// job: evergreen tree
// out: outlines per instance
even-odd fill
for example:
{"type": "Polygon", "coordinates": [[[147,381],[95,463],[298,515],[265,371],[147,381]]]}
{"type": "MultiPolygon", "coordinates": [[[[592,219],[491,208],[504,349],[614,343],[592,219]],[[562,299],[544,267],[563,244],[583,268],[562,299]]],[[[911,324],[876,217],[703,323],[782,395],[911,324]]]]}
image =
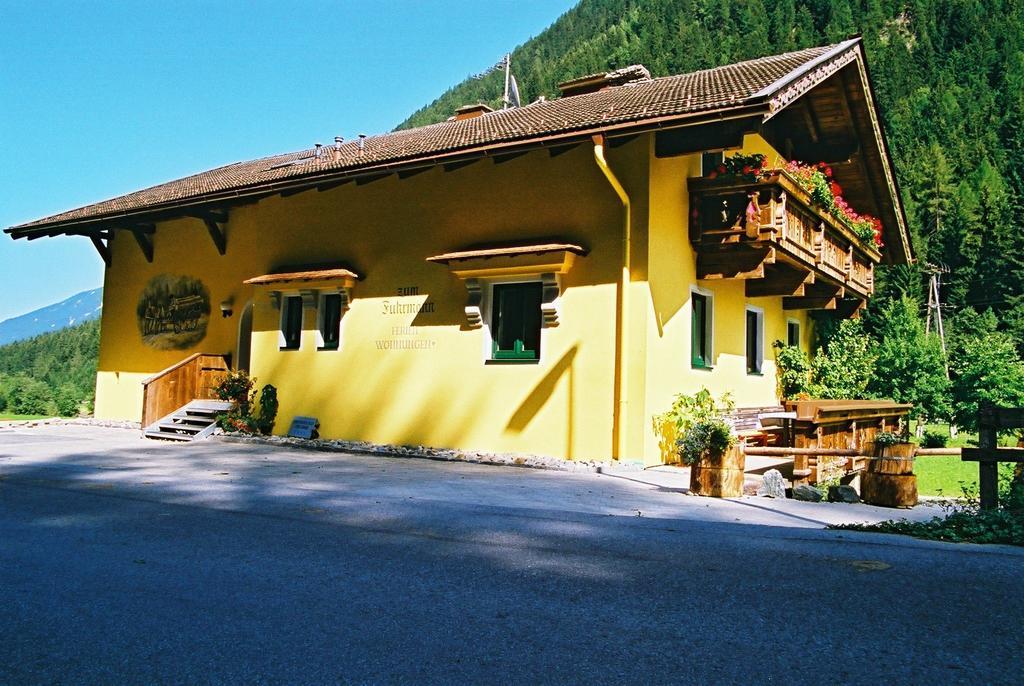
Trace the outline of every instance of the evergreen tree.
{"type": "Polygon", "coordinates": [[[925,333],[919,310],[919,302],[906,296],[887,302],[878,314],[878,324],[874,332],[877,343],[875,347],[876,366],[881,372],[872,377],[869,388],[873,395],[915,404],[910,416],[937,420],[949,417],[949,386],[941,344],[937,335],[925,333]]]}

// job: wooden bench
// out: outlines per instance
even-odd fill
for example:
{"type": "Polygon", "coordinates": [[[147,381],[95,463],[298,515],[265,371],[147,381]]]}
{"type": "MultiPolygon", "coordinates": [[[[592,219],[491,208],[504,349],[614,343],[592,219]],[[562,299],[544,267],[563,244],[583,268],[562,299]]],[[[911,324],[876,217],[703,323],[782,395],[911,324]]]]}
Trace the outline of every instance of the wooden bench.
{"type": "Polygon", "coordinates": [[[778,443],[781,437],[783,427],[779,416],[786,414],[784,406],[778,406],[750,407],[738,408],[727,414],[723,415],[723,419],[731,425],[735,434],[744,445],[759,445],[763,446],[778,443]]]}

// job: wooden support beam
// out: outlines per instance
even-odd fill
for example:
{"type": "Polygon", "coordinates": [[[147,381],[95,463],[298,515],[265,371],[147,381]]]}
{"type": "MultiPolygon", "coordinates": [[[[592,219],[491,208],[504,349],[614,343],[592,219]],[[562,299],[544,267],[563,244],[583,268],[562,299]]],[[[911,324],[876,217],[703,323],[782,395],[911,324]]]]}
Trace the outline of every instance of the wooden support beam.
{"type": "Polygon", "coordinates": [[[770,247],[749,248],[735,244],[728,244],[724,246],[701,246],[698,251],[697,264],[697,279],[763,279],[765,275],[765,267],[775,263],[775,250],[770,247]]]}
{"type": "Polygon", "coordinates": [[[397,174],[399,179],[405,179],[426,172],[433,168],[429,166],[420,167],[399,171],[397,174]]]}
{"type": "Polygon", "coordinates": [[[783,297],[783,310],[835,310],[837,306],[837,297],[783,297]]]}
{"type": "Polygon", "coordinates": [[[548,149],[548,153],[551,158],[556,157],[575,149],[581,144],[579,143],[571,143],[573,144],[555,146],[548,149]]]}
{"type": "Polygon", "coordinates": [[[801,99],[802,104],[801,111],[811,139],[813,143],[818,144],[820,137],[820,130],[817,119],[815,115],[811,101],[811,97],[808,96],[801,99]]]}
{"type": "Polygon", "coordinates": [[[444,164],[443,168],[445,172],[451,172],[475,163],[481,158],[476,157],[470,159],[455,161],[444,164]]]}
{"type": "Polygon", "coordinates": [[[494,165],[502,164],[527,154],[528,151],[519,151],[511,153],[493,157],[494,165]]]}
{"type": "Polygon", "coordinates": [[[860,298],[845,298],[838,301],[836,311],[837,315],[843,318],[849,318],[858,316],[866,304],[866,301],[860,298]]]}
{"type": "Polygon", "coordinates": [[[288,197],[309,191],[314,190],[315,186],[305,186],[307,187],[293,188],[287,189],[280,191],[279,195],[283,198],[284,197],[288,197]]]}
{"type": "Polygon", "coordinates": [[[225,224],[228,222],[229,215],[227,210],[220,210],[212,209],[205,212],[204,216],[209,218],[218,223],[225,224]]]}
{"type": "Polygon", "coordinates": [[[90,238],[95,248],[105,263],[106,267],[110,267],[112,263],[112,257],[109,245],[109,240],[105,240],[96,235],[91,235],[90,238]]]}
{"type": "Polygon", "coordinates": [[[138,229],[132,229],[131,231],[134,237],[147,261],[147,262],[152,263],[154,258],[154,252],[152,240],[148,234],[138,229]]]}
{"type": "Polygon", "coordinates": [[[813,274],[806,270],[798,270],[777,266],[774,268],[766,271],[765,278],[758,280],[748,280],[745,284],[746,297],[785,296],[803,296],[809,279],[813,284],[813,274]]]}
{"type": "Polygon", "coordinates": [[[357,186],[363,186],[385,178],[391,174],[390,172],[385,172],[387,173],[376,174],[357,177],[355,181],[357,186]]]}
{"type": "Polygon", "coordinates": [[[204,216],[203,220],[206,226],[210,236],[214,243],[220,255],[226,255],[226,236],[225,231],[216,220],[209,216],[204,216]]]}
{"type": "Polygon", "coordinates": [[[324,192],[341,186],[351,182],[353,180],[350,178],[343,179],[331,182],[319,184],[315,187],[318,192],[324,192]]]}

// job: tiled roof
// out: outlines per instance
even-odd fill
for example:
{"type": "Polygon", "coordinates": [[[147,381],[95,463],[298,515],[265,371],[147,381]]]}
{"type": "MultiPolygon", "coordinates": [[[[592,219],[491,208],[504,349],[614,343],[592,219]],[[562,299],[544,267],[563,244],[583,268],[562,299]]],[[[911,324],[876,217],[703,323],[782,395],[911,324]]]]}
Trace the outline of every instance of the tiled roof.
{"type": "Polygon", "coordinates": [[[248,285],[265,285],[281,283],[349,279],[360,279],[359,275],[345,268],[324,268],[312,269],[295,267],[291,270],[272,273],[251,278],[243,282],[248,285]]]}
{"type": "Polygon", "coordinates": [[[492,257],[505,257],[530,254],[544,254],[554,252],[569,252],[579,255],[586,255],[586,250],[579,245],[556,243],[541,244],[507,247],[458,251],[435,256],[428,257],[427,261],[443,263],[450,261],[492,257]]]}
{"type": "Polygon", "coordinates": [[[761,103],[773,92],[812,64],[855,46],[856,39],[842,44],[808,49],[681,75],[634,82],[596,92],[537,102],[523,107],[497,111],[468,119],[451,121],[365,138],[362,151],[357,141],[343,143],[338,150],[325,145],[318,160],[313,151],[307,150],[232,164],[17,226],[7,232],[43,227],[52,228],[87,221],[116,218],[124,214],[197,202],[207,197],[313,177],[336,176],[380,166],[413,163],[443,155],[466,154],[500,145],[584,132],[594,132],[625,124],[642,125],[645,121],[687,117],[761,103]]]}

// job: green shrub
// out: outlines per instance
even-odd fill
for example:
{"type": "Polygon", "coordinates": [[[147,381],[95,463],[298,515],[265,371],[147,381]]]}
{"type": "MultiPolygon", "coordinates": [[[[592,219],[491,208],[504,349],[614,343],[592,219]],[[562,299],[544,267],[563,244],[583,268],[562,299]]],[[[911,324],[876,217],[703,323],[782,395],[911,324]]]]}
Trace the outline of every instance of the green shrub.
{"type": "Polygon", "coordinates": [[[697,421],[682,434],[682,438],[677,442],[680,458],[687,464],[691,465],[697,463],[704,455],[720,455],[736,443],[736,438],[732,433],[731,426],[725,421],[719,418],[697,421]]]}
{"type": "Polygon", "coordinates": [[[938,431],[926,430],[921,441],[921,447],[926,448],[945,448],[948,442],[949,436],[945,433],[938,431]]]}
{"type": "Polygon", "coordinates": [[[777,339],[773,344],[775,351],[779,397],[788,400],[796,399],[806,394],[808,390],[811,365],[805,353],[797,346],[787,345],[777,339]]]}
{"type": "Polygon", "coordinates": [[[858,319],[845,319],[837,325],[829,326],[823,321],[818,327],[827,334],[823,345],[818,348],[811,364],[811,382],[808,391],[813,398],[828,399],[869,398],[868,386],[875,373],[875,355],[872,351],[871,339],[864,333],[862,322],[858,319]]]}
{"type": "Polygon", "coordinates": [[[269,435],[272,431],[275,423],[279,405],[277,394],[277,390],[275,386],[268,384],[263,387],[260,393],[259,400],[259,412],[257,425],[260,432],[265,435],[269,435]]]}
{"type": "Polygon", "coordinates": [[[906,439],[904,435],[898,432],[888,431],[884,431],[876,433],[874,440],[876,447],[886,447],[902,443],[906,441],[906,439]]]}
{"type": "Polygon", "coordinates": [[[256,380],[243,371],[235,371],[225,375],[215,390],[218,398],[233,402],[232,408],[228,412],[218,415],[217,423],[223,430],[252,434],[260,433],[266,435],[271,433],[275,423],[279,405],[276,386],[266,384],[259,394],[259,399],[257,404],[257,394],[253,390],[256,380]],[[253,407],[259,407],[254,413],[253,407]]]}
{"type": "Polygon", "coordinates": [[[674,447],[681,459],[688,464],[693,464],[707,451],[722,452],[734,443],[730,425],[721,417],[734,410],[736,406],[729,393],[724,394],[716,401],[708,389],[704,388],[694,394],[677,394],[669,410],[652,418],[656,435],[663,435],[664,426],[671,427],[678,438],[674,447]]]}

